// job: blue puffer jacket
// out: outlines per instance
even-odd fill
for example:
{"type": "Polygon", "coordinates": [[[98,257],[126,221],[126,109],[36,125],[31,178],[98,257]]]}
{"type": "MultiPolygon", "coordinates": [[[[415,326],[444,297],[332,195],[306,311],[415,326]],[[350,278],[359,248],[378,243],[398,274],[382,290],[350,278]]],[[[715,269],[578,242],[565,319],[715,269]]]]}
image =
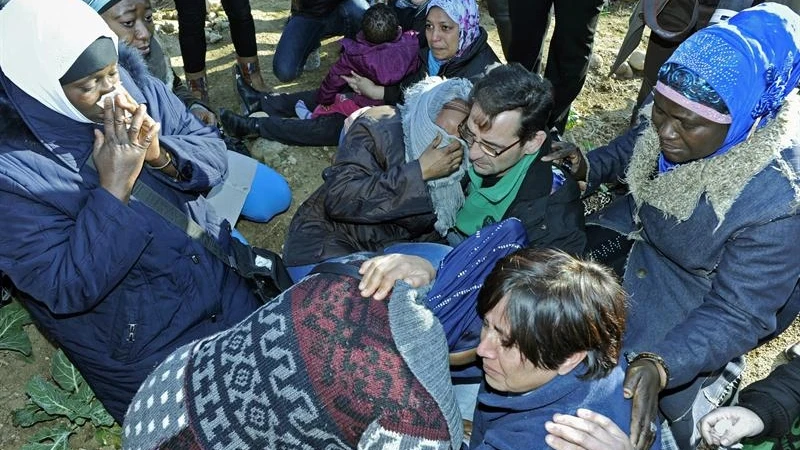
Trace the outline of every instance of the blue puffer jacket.
{"type": "MultiPolygon", "coordinates": [[[[671,378],[661,402],[662,410],[672,421],[685,416],[698,389],[712,380],[714,372],[789,326],[800,308],[800,216],[797,211],[800,202],[800,97],[790,94],[776,119],[744,142],[720,156],[684,164],[667,173],[655,176],[656,162],[659,153],[658,136],[649,123],[588,154],[590,187],[624,176],[632,193],[586,221],[613,229],[636,238],[626,265],[623,285],[631,297],[623,350],[656,352],[665,359],[671,378]]],[[[705,393],[710,402],[715,402],[720,393],[705,393]]]]}
{"type": "MultiPolygon", "coordinates": [[[[99,185],[98,174],[85,163],[91,157],[94,125],[79,123],[51,111],[20,90],[0,72],[0,221],[5,229],[0,234],[0,268],[27,297],[24,301],[39,327],[67,353],[114,418],[120,422],[130,400],[151,369],[177,347],[234,325],[259,306],[244,280],[223,265],[201,245],[134,198],[126,206],[99,185]]],[[[160,143],[173,154],[185,181],[177,182],[157,171],[145,167],[139,178],[202,225],[227,249],[231,230],[226,221],[223,226],[200,194],[223,180],[226,170],[225,146],[214,130],[204,127],[161,82],[149,76],[140,58],[129,50],[120,48],[121,81],[137,102],[147,104],[148,113],[161,124],[160,143]]]]}

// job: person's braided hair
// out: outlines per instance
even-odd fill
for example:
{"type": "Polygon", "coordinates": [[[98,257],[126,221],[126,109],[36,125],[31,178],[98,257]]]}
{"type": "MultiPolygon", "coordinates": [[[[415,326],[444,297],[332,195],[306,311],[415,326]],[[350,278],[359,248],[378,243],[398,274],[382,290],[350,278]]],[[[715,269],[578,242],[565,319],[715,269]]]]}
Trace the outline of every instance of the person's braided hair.
{"type": "Polygon", "coordinates": [[[367,41],[373,44],[378,44],[394,40],[398,35],[399,22],[396,14],[392,7],[382,3],[378,3],[367,9],[362,19],[361,27],[367,41]]]}

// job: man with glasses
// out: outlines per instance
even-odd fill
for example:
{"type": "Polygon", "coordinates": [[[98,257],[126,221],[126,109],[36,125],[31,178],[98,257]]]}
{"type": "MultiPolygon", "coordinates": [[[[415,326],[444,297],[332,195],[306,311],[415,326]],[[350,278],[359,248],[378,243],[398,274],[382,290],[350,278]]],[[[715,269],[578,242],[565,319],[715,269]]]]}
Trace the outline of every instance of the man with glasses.
{"type": "Polygon", "coordinates": [[[460,137],[467,143],[471,167],[468,173],[465,203],[458,212],[454,229],[448,235],[448,241],[453,244],[488,224],[510,217],[516,217],[524,223],[532,246],[556,248],[575,254],[581,253],[585,244],[583,209],[579,197],[579,190],[574,180],[551,163],[540,160],[551,146],[547,124],[553,105],[552,85],[540,76],[529,72],[518,64],[496,66],[474,85],[471,95],[472,106],[469,116],[459,127],[460,137]]]}

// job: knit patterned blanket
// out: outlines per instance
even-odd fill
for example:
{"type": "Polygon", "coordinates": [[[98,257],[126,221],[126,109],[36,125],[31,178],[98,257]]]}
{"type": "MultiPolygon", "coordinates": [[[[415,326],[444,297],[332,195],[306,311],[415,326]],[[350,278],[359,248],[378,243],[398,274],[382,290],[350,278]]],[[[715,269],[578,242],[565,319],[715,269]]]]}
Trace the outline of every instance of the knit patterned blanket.
{"type": "Polygon", "coordinates": [[[446,341],[440,324],[419,302],[424,291],[398,285],[389,302],[360,298],[356,280],[347,276],[322,273],[305,279],[231,329],[180,348],[152,372],[131,403],[124,424],[123,448],[137,449],[386,449],[458,449],[461,443],[461,422],[449,379],[446,341]]]}

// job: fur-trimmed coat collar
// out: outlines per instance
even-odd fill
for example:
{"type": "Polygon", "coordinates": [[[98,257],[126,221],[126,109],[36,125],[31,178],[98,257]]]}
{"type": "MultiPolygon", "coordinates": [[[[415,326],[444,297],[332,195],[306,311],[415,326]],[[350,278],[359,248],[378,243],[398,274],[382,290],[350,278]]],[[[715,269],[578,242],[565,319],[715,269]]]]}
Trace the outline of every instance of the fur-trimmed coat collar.
{"type": "MultiPolygon", "coordinates": [[[[1,84],[0,87],[0,135],[5,139],[36,139],[7,95],[1,84]]],[[[134,81],[138,85],[142,85],[144,81],[149,75],[146,65],[140,54],[134,49],[121,42],[119,43],[119,65],[128,71],[134,81]]]]}
{"type": "MultiPolygon", "coordinates": [[[[626,175],[627,180],[638,211],[645,203],[682,222],[691,216],[701,198],[705,194],[720,224],[724,221],[725,216],[748,182],[757,174],[773,163],[794,187],[796,203],[800,203],[800,181],[796,166],[782,157],[781,152],[787,148],[800,145],[800,96],[793,94],[788,96],[786,102],[776,118],[745,141],[733,147],[723,155],[683,164],[668,172],[653,177],[660,149],[658,135],[653,126],[649,126],[637,142],[626,175]]],[[[650,110],[642,112],[649,117],[650,110]]]]}

